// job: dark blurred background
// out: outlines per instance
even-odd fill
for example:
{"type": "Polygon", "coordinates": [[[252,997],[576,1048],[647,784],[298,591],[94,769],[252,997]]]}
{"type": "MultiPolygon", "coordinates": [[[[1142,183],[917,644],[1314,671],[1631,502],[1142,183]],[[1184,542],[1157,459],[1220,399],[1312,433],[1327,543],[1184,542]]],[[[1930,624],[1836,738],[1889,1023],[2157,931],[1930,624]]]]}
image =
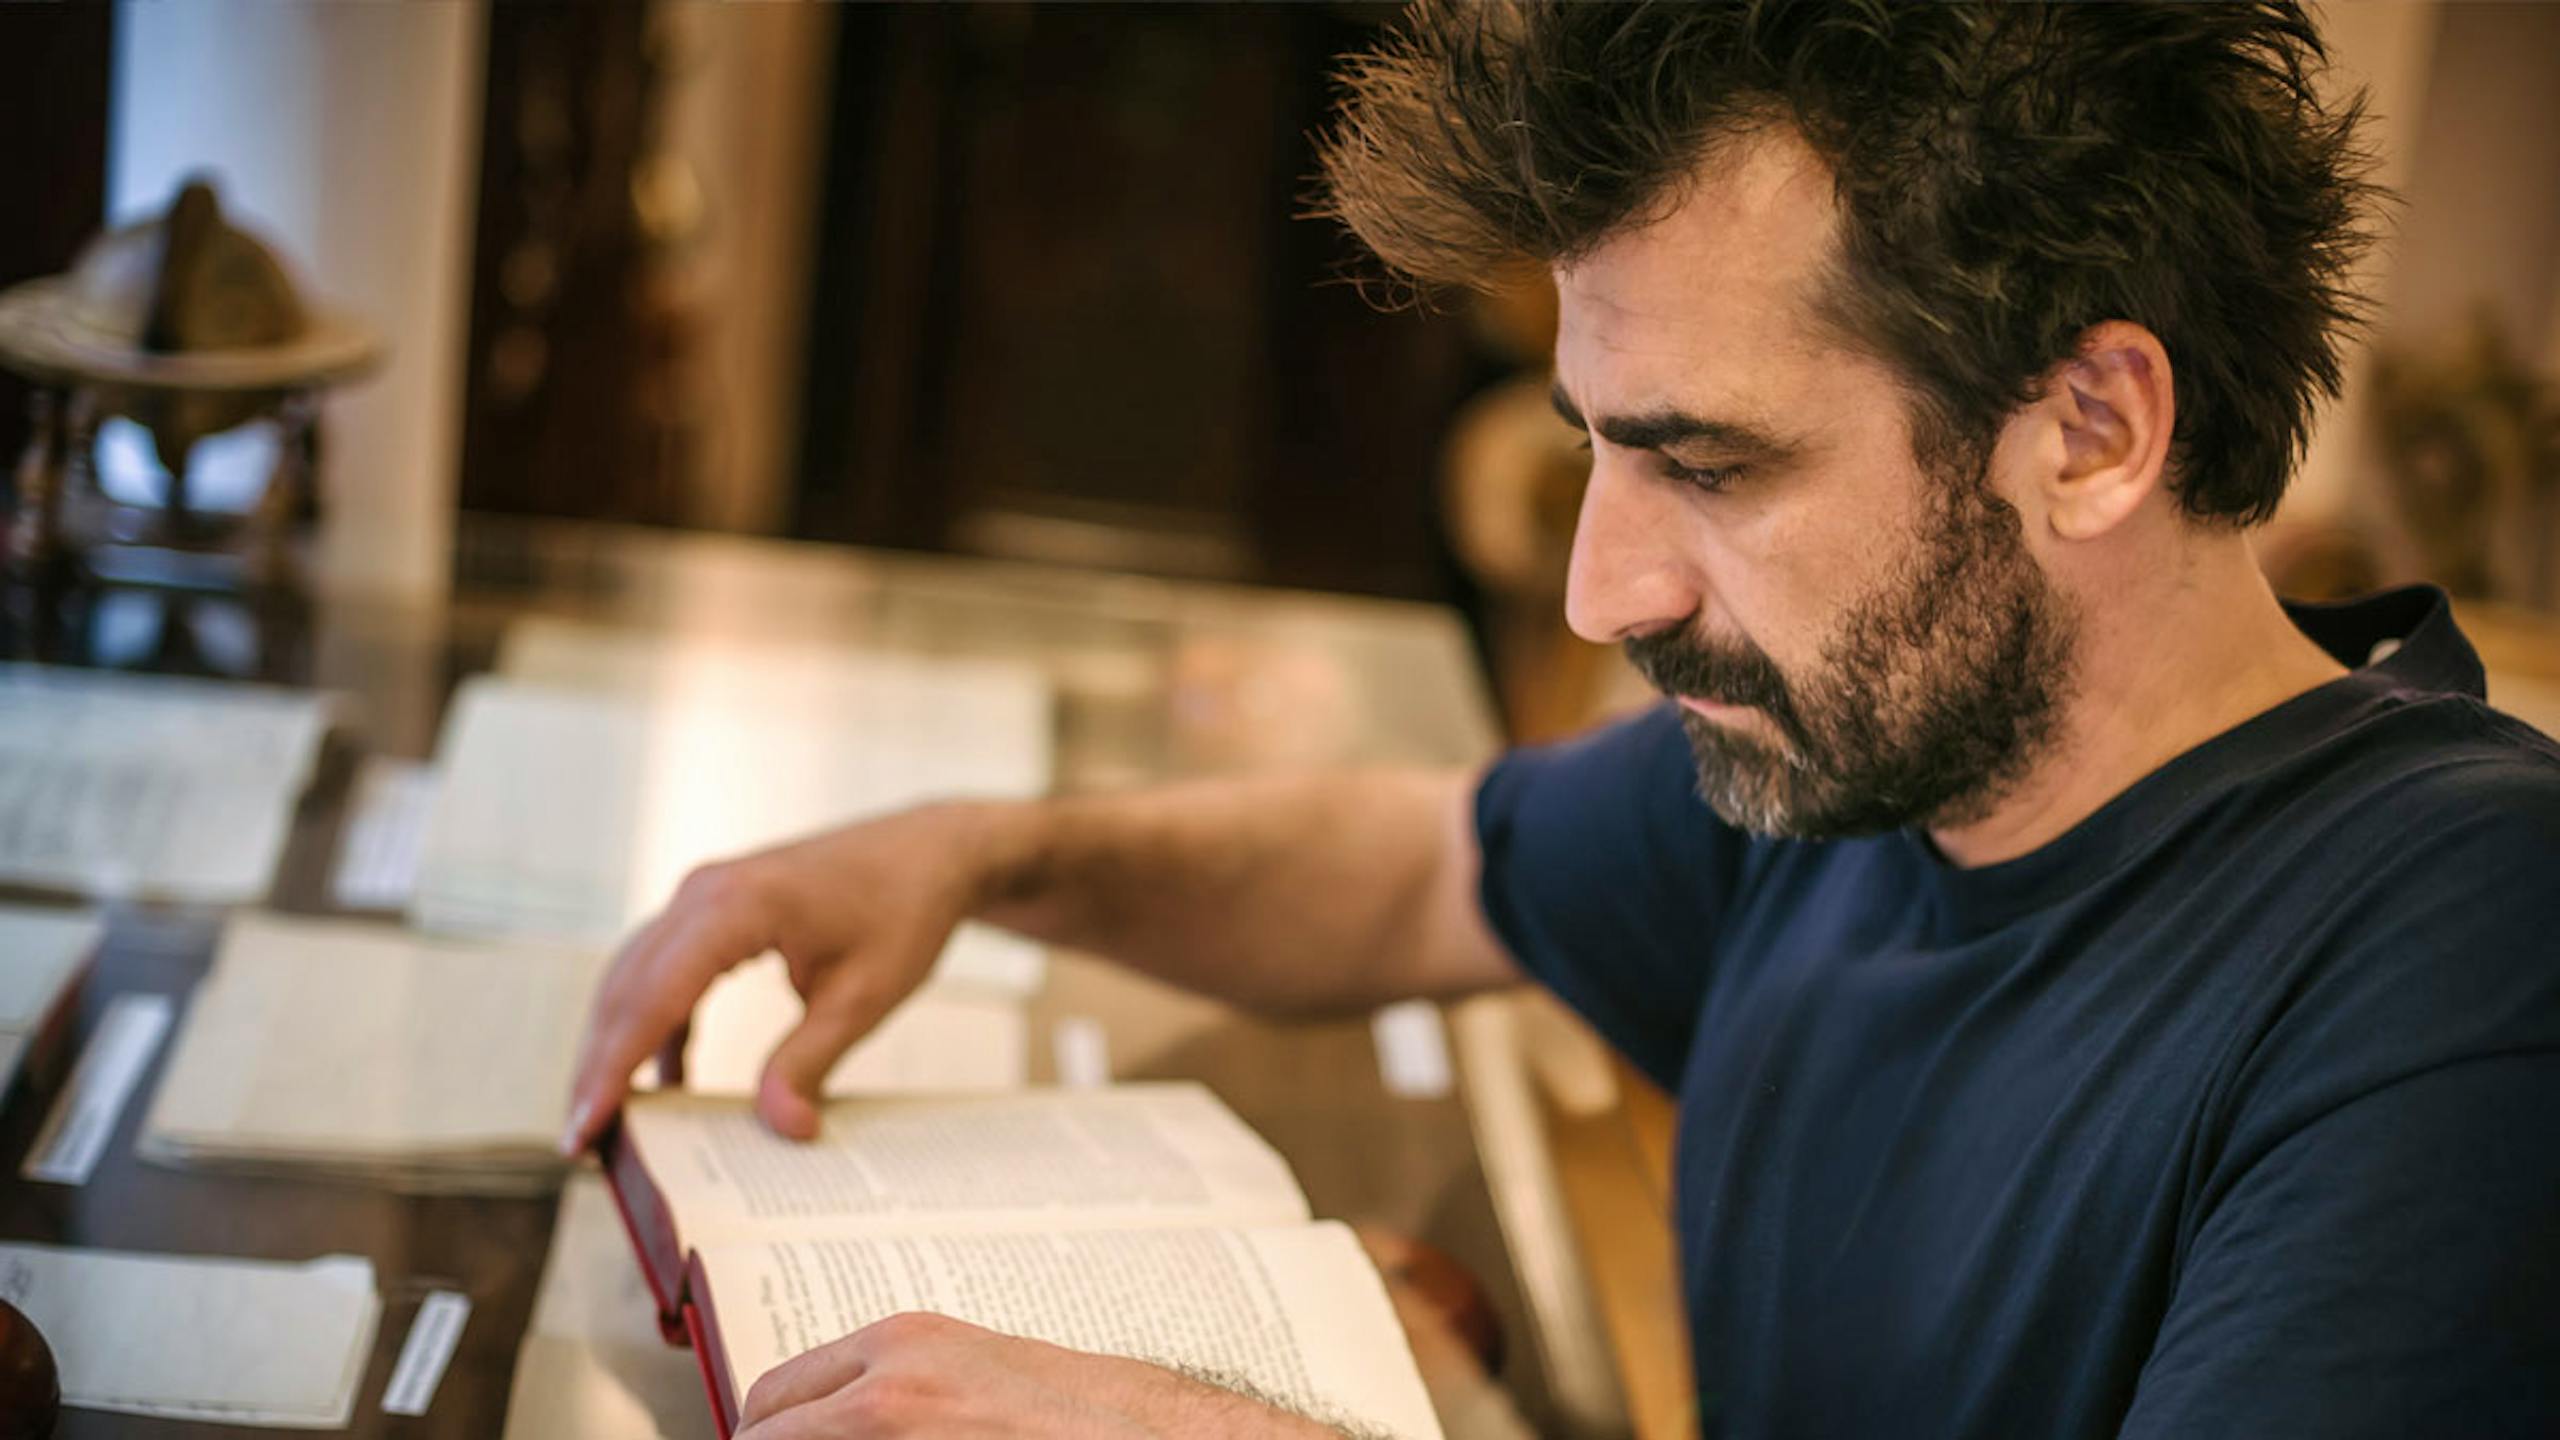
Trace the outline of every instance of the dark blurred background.
{"type": "MultiPolygon", "coordinates": [[[[1305,212],[1334,57],[1369,42],[1395,12],[1373,4],[547,5],[317,6],[206,0],[191,5],[33,5],[1,9],[0,285],[61,270],[100,224],[157,214],[183,176],[212,173],[233,216],[271,239],[313,291],[371,317],[392,342],[391,367],[330,405],[320,487],[321,585],[434,597],[449,573],[456,515],[491,512],[717,530],[1452,602],[1476,623],[1516,734],[1578,720],[1609,687],[1608,664],[1560,634],[1556,602],[1580,477],[1539,397],[1549,304],[1540,275],[1437,311],[1380,311],[1363,298],[1351,242],[1305,212]]],[[[2322,7],[2340,84],[2369,88],[2379,173],[2408,203],[2363,281],[2382,318],[2263,552],[2283,589],[2327,595],[2420,575],[2530,618],[2560,600],[2560,5],[2382,1],[2322,7]]],[[[0,378],[0,456],[24,442],[24,392],[0,378]]]]}
{"type": "Polygon", "coordinates": [[[1354,255],[1332,229],[1298,219],[1331,57],[1363,42],[1391,10],[1341,6],[865,6],[792,17],[789,53],[764,58],[824,78],[797,134],[750,136],[798,152],[808,194],[751,201],[790,212],[811,238],[801,276],[767,313],[773,345],[798,344],[800,365],[774,364],[762,385],[792,392],[798,425],[744,455],[710,347],[745,319],[698,273],[746,214],[719,212],[725,157],[685,153],[686,87],[708,85],[730,15],[611,7],[498,7],[490,17],[461,502],[470,508],[768,529],[814,539],[1007,555],[1431,598],[1447,585],[1424,479],[1471,368],[1458,326],[1376,312],[1340,279],[1354,255]],[[553,286],[522,284],[528,262],[559,277],[553,286]],[[631,188],[587,183],[594,173],[639,176],[631,188]]]}

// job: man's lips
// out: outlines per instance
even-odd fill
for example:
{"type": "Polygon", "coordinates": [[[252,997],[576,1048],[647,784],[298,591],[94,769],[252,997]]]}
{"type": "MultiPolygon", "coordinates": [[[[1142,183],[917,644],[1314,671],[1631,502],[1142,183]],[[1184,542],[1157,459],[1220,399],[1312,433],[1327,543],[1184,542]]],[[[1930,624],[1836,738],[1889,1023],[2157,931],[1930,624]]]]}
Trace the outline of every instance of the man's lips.
{"type": "Polygon", "coordinates": [[[1729,719],[1750,712],[1754,707],[1726,703],[1693,696],[1682,695],[1673,697],[1682,708],[1707,719],[1729,719]]]}

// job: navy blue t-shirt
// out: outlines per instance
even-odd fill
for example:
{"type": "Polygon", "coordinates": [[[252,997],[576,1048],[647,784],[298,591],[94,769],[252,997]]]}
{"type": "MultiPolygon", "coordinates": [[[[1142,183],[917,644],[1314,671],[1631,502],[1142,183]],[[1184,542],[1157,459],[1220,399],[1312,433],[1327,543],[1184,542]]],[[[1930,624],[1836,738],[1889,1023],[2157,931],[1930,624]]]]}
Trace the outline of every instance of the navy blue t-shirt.
{"type": "Polygon", "coordinates": [[[1708,1436],[2560,1436],[2560,747],[2483,704],[2481,667],[2436,591],[2414,588],[2343,606],[2294,608],[2295,622],[2354,671],[2180,755],[2037,852],[1976,870],[1951,867],[1917,831],[1825,844],[1755,838],[1724,825],[1697,796],[1692,758],[1672,708],[1499,763],[1477,796],[1485,911],[1515,956],[1678,1099],[1677,1217],[1703,1427],[1708,1436]]]}

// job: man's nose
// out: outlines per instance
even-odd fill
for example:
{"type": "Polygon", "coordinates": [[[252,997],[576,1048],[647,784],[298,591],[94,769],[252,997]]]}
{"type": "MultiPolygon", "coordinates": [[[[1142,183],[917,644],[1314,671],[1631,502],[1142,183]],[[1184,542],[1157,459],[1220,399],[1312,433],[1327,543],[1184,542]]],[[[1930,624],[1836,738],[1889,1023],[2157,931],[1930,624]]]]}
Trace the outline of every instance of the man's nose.
{"type": "Polygon", "coordinates": [[[1614,644],[1684,623],[1698,610],[1700,598],[1692,570],[1678,550],[1678,528],[1673,501],[1632,471],[1637,459],[1631,455],[1596,454],[1581,506],[1572,547],[1566,594],[1566,618],[1573,633],[1593,643],[1614,644]]]}

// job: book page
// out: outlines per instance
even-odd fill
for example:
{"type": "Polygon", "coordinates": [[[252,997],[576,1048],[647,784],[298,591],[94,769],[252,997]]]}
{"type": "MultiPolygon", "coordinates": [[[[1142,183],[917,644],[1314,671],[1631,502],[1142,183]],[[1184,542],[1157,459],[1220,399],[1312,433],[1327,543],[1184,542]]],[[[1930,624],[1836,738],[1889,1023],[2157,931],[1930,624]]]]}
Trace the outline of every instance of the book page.
{"type": "Polygon", "coordinates": [[[461,933],[559,935],[601,941],[617,937],[632,915],[632,839],[641,825],[646,720],[608,701],[506,686],[476,676],[464,682],[449,708],[437,751],[444,776],[431,803],[409,914],[424,929],[461,933]]]}
{"type": "Polygon", "coordinates": [[[1238,1382],[1303,1414],[1326,1420],[1356,1420],[1407,1437],[1437,1437],[1439,1430],[1417,1370],[1379,1278],[1347,1228],[1331,1222],[1287,1227],[778,1240],[717,1246],[700,1251],[721,1338],[740,1398],[773,1366],[895,1313],[923,1310],[1074,1349],[1162,1363],[1220,1383],[1238,1382]]]}
{"type": "Polygon", "coordinates": [[[731,1238],[792,1235],[1286,1223],[1307,1219],[1307,1205],[1281,1157],[1202,1086],[1152,1083],[1095,1091],[1035,1091],[995,1096],[840,1100],[824,1107],[820,1138],[805,1144],[774,1136],[739,1102],[661,1093],[626,1106],[623,1123],[689,1248],[731,1238]]]}
{"type": "Polygon", "coordinates": [[[331,878],[331,899],[340,910],[400,912],[414,893],[426,829],[440,776],[432,763],[375,754],[365,757],[345,803],[339,848],[331,878]]]}
{"type": "Polygon", "coordinates": [[[332,1256],[300,1264],[150,1255],[7,1243],[0,1246],[0,1295],[32,1318],[55,1352],[66,1406],[247,1425],[340,1429],[349,1421],[381,1310],[371,1264],[361,1257],[332,1256]]]}
{"type": "Polygon", "coordinates": [[[966,742],[967,728],[951,723],[939,734],[921,718],[884,719],[861,705],[755,708],[730,701],[567,689],[484,675],[467,682],[457,697],[440,748],[445,776],[431,811],[411,916],[435,930],[615,939],[667,902],[687,872],[701,865],[939,797],[1028,797],[1046,789],[1049,757],[1042,728],[1037,750],[991,749],[966,742]]]}
{"type": "Polygon", "coordinates": [[[146,1151],[257,1156],[421,1156],[515,1151],[545,1162],[565,1117],[576,1040],[603,957],[599,952],[513,944],[435,942],[388,926],[243,913],[227,924],[212,970],[197,992],[146,1125],[146,1151]]]}
{"type": "Polygon", "coordinates": [[[1039,758],[1042,773],[1022,783],[1045,790],[1050,721],[1049,683],[1037,667],[1016,662],[892,651],[850,644],[606,626],[546,616],[526,616],[509,623],[495,668],[500,674],[549,686],[618,692],[679,705],[728,705],[771,713],[832,717],[845,732],[901,746],[959,750],[1017,765],[1039,758]]]}
{"type": "MultiPolygon", "coordinates": [[[[1029,1023],[1021,1004],[955,992],[926,991],[901,1005],[832,1067],[822,1089],[827,1096],[897,1093],[941,1094],[1020,1089],[1029,1073],[1029,1023]]],[[[684,1090],[699,1094],[752,1096],[772,1050],[801,1018],[804,1007],[779,956],[768,956],[724,975],[696,1007],[685,1057],[684,1090]]]]}
{"type": "Polygon", "coordinates": [[[0,665],[0,879],[91,894],[218,902],[253,900],[265,895],[327,727],[327,702],[318,695],[219,682],[61,670],[31,665],[0,665]]]}

